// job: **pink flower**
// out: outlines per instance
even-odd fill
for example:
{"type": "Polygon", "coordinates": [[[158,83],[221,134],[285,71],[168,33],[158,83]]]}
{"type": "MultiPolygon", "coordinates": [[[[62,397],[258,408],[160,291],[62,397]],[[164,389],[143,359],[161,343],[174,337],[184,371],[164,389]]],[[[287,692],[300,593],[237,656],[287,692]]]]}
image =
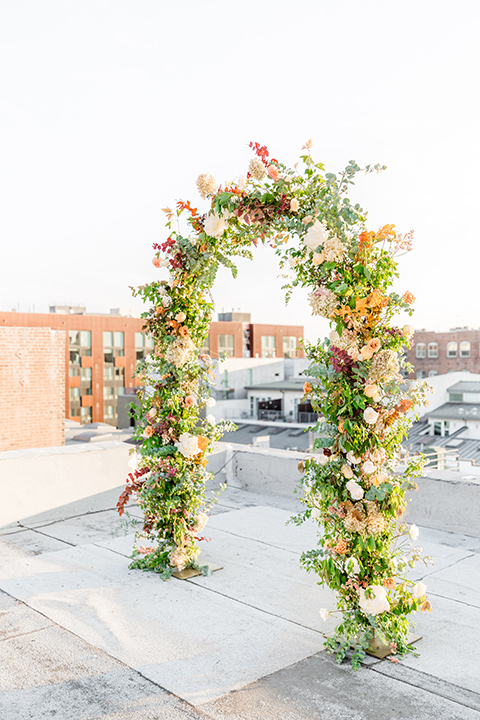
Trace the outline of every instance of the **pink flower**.
{"type": "Polygon", "coordinates": [[[185,403],[186,407],[190,407],[195,404],[195,398],[193,395],[189,395],[185,397],[185,403]]]}
{"type": "Polygon", "coordinates": [[[268,175],[275,181],[276,181],[280,178],[280,174],[278,168],[274,165],[269,165],[267,168],[268,175]]]}

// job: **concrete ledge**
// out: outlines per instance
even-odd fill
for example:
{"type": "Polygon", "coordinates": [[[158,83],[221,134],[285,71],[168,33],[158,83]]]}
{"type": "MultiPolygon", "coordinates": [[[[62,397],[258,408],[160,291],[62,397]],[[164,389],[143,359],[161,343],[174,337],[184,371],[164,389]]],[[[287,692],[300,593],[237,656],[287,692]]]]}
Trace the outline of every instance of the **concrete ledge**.
{"type": "Polygon", "coordinates": [[[13,451],[0,453],[0,470],[2,502],[0,506],[0,527],[65,506],[122,486],[128,471],[127,461],[130,445],[114,441],[93,444],[83,444],[35,450],[13,451]]]}

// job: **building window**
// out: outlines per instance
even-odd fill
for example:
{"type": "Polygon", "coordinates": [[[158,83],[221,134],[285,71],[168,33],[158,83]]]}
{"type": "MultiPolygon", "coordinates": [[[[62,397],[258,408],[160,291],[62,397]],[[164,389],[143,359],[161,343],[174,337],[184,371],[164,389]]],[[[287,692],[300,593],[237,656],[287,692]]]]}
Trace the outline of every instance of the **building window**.
{"type": "Polygon", "coordinates": [[[442,432],[442,422],[440,421],[435,421],[434,424],[434,435],[441,436],[442,432]]]}
{"type": "Polygon", "coordinates": [[[113,405],[106,405],[104,408],[104,417],[107,418],[112,419],[114,416],[114,409],[113,405]]]}
{"type": "Polygon", "coordinates": [[[218,335],[218,347],[219,355],[224,354],[228,356],[233,357],[235,353],[234,339],[234,335],[218,335]]]}
{"type": "Polygon", "coordinates": [[[449,436],[450,430],[450,422],[448,421],[444,421],[443,426],[444,424],[444,436],[449,436]]]}
{"type": "Polygon", "coordinates": [[[80,369],[81,395],[92,395],[92,368],[86,367],[80,369]]]}
{"type": "Polygon", "coordinates": [[[92,422],[92,408],[90,407],[81,407],[80,409],[80,413],[81,423],[83,424],[92,422]]]}
{"type": "Polygon", "coordinates": [[[426,371],[424,370],[417,370],[416,374],[416,378],[418,379],[425,378],[426,376],[426,371]]]}
{"type": "Polygon", "coordinates": [[[124,333],[119,331],[111,332],[113,331],[104,331],[103,334],[104,358],[105,363],[114,363],[114,357],[124,357],[124,333]]]}
{"type": "Polygon", "coordinates": [[[470,342],[468,341],[464,341],[460,342],[460,357],[470,357],[470,342]]]}
{"type": "Polygon", "coordinates": [[[91,331],[87,331],[69,330],[70,362],[79,362],[81,361],[72,359],[72,354],[79,356],[91,356],[92,352],[91,331]]]}
{"type": "Polygon", "coordinates": [[[276,357],[276,336],[261,336],[261,357],[266,358],[272,358],[276,357]]]}
{"type": "Polygon", "coordinates": [[[284,357],[289,358],[295,358],[297,351],[297,338],[293,336],[285,336],[283,339],[283,351],[284,357]]]}
{"type": "Polygon", "coordinates": [[[80,388],[76,387],[72,387],[74,388],[69,388],[69,393],[70,401],[74,401],[80,397],[80,388]]]}
{"type": "Polygon", "coordinates": [[[425,343],[417,343],[416,346],[416,358],[422,359],[426,357],[426,347],[425,343]]]}
{"type": "Polygon", "coordinates": [[[433,377],[438,375],[438,371],[433,369],[434,370],[429,370],[428,375],[428,377],[433,377]]]}
{"type": "Polygon", "coordinates": [[[450,358],[456,358],[457,356],[457,349],[458,347],[456,342],[449,342],[447,345],[447,357],[450,358]]]}
{"type": "Polygon", "coordinates": [[[434,342],[428,344],[428,358],[438,358],[438,344],[434,342]]]}
{"type": "Polygon", "coordinates": [[[463,402],[463,393],[449,393],[449,401],[452,402],[463,402]]]}

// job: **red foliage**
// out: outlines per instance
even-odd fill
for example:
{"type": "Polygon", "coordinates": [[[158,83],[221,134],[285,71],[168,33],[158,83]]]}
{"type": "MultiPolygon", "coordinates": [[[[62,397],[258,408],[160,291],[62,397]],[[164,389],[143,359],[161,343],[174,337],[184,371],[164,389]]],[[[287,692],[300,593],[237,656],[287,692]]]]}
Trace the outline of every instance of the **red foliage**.
{"type": "Polygon", "coordinates": [[[278,164],[278,160],[273,158],[269,161],[268,159],[269,153],[266,146],[262,146],[258,143],[249,142],[249,145],[266,166],[270,164],[278,164]]]}
{"type": "Polygon", "coordinates": [[[127,475],[127,485],[124,491],[122,492],[116,505],[118,513],[121,516],[125,511],[125,506],[128,502],[132,494],[141,488],[145,481],[137,482],[141,477],[150,471],[150,469],[145,467],[139,470],[135,470],[127,475]]]}

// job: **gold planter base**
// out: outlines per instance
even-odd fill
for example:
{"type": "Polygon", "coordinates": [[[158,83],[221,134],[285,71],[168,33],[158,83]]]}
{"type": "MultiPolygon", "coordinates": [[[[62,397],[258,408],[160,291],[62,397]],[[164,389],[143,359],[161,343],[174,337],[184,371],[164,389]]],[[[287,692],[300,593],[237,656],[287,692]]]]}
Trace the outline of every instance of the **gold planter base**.
{"type": "MultiPolygon", "coordinates": [[[[178,579],[185,580],[201,575],[202,575],[201,571],[193,568],[186,568],[182,570],[177,570],[172,572],[172,576],[178,579]]],[[[213,563],[206,563],[212,573],[213,572],[223,569],[223,566],[217,565],[213,563]]]]}
{"type": "MultiPolygon", "coordinates": [[[[376,658],[383,659],[388,656],[393,654],[391,649],[390,644],[385,643],[379,639],[375,637],[371,642],[369,647],[366,651],[366,654],[376,658]]],[[[417,635],[413,633],[408,633],[407,638],[407,643],[412,644],[418,642],[422,636],[417,635]]]]}

